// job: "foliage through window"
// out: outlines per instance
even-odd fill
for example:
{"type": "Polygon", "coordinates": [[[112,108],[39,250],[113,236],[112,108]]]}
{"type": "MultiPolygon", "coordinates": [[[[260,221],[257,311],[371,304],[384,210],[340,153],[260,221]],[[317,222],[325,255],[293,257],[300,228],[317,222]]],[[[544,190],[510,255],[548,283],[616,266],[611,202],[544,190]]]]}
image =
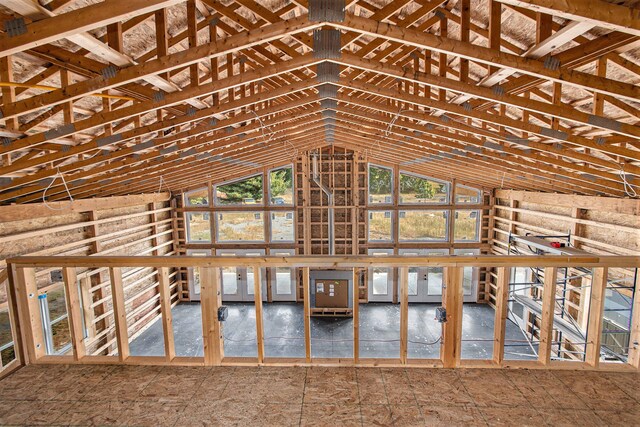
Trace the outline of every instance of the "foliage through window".
{"type": "Polygon", "coordinates": [[[446,204],[449,200],[449,187],[448,183],[425,178],[416,175],[400,173],[400,204],[446,204]]]}
{"type": "Polygon", "coordinates": [[[263,175],[257,175],[248,178],[216,186],[215,189],[215,196],[216,204],[221,205],[254,205],[263,203],[263,175]]]}
{"type": "Polygon", "coordinates": [[[206,188],[197,190],[186,193],[185,198],[187,206],[209,206],[208,193],[208,189],[206,188]]]}
{"type": "Polygon", "coordinates": [[[369,204],[391,204],[393,201],[392,195],[393,179],[392,169],[369,165],[369,204]]]}
{"type": "Polygon", "coordinates": [[[292,167],[285,167],[282,168],[269,171],[269,188],[270,204],[275,205],[293,205],[293,172],[292,167]]]}
{"type": "Polygon", "coordinates": [[[265,241],[264,228],[264,213],[248,212],[223,212],[216,215],[217,222],[218,238],[219,242],[256,241],[265,241]]]}

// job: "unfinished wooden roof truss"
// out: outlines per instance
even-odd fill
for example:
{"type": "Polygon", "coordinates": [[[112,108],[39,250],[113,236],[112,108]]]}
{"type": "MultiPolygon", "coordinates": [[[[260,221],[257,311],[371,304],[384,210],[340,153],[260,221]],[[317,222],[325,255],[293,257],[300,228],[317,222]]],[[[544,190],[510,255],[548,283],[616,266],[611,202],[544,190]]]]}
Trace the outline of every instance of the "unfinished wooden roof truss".
{"type": "Polygon", "coordinates": [[[1,135],[0,203],[41,201],[45,188],[47,200],[113,195],[164,190],[181,191],[291,162],[298,154],[330,143],[346,147],[375,162],[382,162],[443,179],[457,179],[474,186],[626,196],[640,183],[640,15],[635,2],[574,1],[571,10],[556,10],[550,0],[348,0],[344,19],[334,22],[309,20],[308,1],[118,0],[107,1],[61,0],[37,3],[31,0],[5,0],[0,10],[4,31],[0,36],[1,135]],[[339,30],[341,50],[332,56],[314,49],[314,31],[339,30]],[[328,62],[338,65],[339,76],[323,74],[317,65],[328,62]]]}

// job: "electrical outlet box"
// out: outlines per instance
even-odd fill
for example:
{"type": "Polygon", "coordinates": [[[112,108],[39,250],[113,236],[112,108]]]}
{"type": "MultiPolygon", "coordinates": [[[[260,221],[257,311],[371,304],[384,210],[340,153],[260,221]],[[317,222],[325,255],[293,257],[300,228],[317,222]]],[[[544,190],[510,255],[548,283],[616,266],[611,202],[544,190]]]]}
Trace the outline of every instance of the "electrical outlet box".
{"type": "Polygon", "coordinates": [[[447,316],[446,309],[443,307],[437,307],[435,311],[435,320],[436,320],[440,323],[445,323],[447,320],[447,316]]]}
{"type": "Polygon", "coordinates": [[[55,283],[56,282],[62,282],[63,280],[62,270],[54,270],[50,272],[50,274],[51,282],[55,283]]]}
{"type": "Polygon", "coordinates": [[[226,306],[222,306],[218,308],[218,314],[217,312],[218,320],[219,321],[226,321],[228,317],[228,307],[226,306]]]}

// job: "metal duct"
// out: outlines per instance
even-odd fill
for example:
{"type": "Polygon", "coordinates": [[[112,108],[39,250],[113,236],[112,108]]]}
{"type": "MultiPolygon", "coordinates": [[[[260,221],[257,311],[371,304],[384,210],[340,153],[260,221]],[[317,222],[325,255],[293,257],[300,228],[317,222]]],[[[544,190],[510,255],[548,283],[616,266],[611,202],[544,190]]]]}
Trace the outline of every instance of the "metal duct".
{"type": "Polygon", "coordinates": [[[341,57],[341,34],[339,30],[335,29],[314,29],[313,36],[313,58],[330,59],[336,59],[341,57]]]}
{"type": "Polygon", "coordinates": [[[320,85],[317,87],[318,91],[318,96],[321,98],[336,98],[338,93],[338,87],[334,85],[327,83],[320,85]]]}
{"type": "Polygon", "coordinates": [[[339,64],[331,62],[326,61],[318,64],[317,67],[317,78],[318,82],[323,83],[334,83],[339,81],[340,69],[339,64]]]}
{"type": "Polygon", "coordinates": [[[308,5],[308,16],[310,21],[315,22],[343,22],[345,18],[345,0],[309,0],[308,5]]]}
{"type": "Polygon", "coordinates": [[[320,181],[318,169],[318,161],[319,153],[312,153],[312,181],[327,195],[329,208],[328,211],[328,227],[329,249],[329,255],[335,255],[335,229],[334,198],[332,191],[320,181]]]}

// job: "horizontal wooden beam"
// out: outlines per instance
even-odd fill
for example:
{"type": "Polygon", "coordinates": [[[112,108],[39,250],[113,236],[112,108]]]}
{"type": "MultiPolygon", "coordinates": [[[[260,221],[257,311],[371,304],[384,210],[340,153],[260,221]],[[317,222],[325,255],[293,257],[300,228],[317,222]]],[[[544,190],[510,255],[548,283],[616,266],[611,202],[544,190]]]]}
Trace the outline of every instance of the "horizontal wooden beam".
{"type": "MultiPolygon", "coordinates": [[[[102,27],[112,23],[121,21],[180,3],[183,0],[111,0],[92,5],[50,18],[28,24],[25,34],[11,36],[6,33],[0,36],[0,56],[7,56],[62,39],[72,35],[102,27]]],[[[5,0],[11,2],[17,0],[5,0]]]]}
{"type": "Polygon", "coordinates": [[[230,257],[195,257],[181,256],[168,258],[160,256],[127,256],[21,257],[8,258],[7,263],[15,264],[19,268],[26,268],[46,266],[55,267],[87,267],[92,268],[105,267],[221,267],[244,266],[297,267],[363,268],[380,267],[452,266],[457,267],[471,266],[476,267],[482,266],[555,267],[640,267],[640,256],[557,256],[553,255],[535,256],[509,256],[499,255],[414,257],[408,256],[338,256],[314,255],[312,256],[295,256],[279,257],[275,256],[247,257],[238,256],[230,257]]]}
{"type": "Polygon", "coordinates": [[[557,0],[497,0],[503,3],[560,17],[576,21],[583,21],[592,22],[601,27],[607,28],[640,36],[640,10],[614,4],[599,0],[579,0],[563,1],[560,5],[557,0]]]}
{"type": "Polygon", "coordinates": [[[143,205],[150,203],[166,201],[170,199],[170,193],[165,192],[159,193],[88,199],[80,199],[72,201],[49,202],[47,206],[40,204],[24,204],[0,206],[0,222],[20,221],[27,218],[31,219],[57,216],[72,213],[86,212],[96,210],[119,208],[132,206],[143,205]]]}
{"type": "Polygon", "coordinates": [[[495,193],[496,198],[520,201],[531,203],[536,203],[558,207],[579,208],[604,211],[632,215],[640,216],[640,199],[627,199],[593,196],[571,195],[563,195],[559,198],[558,194],[546,193],[541,193],[526,191],[507,190],[497,189],[495,193]]]}

